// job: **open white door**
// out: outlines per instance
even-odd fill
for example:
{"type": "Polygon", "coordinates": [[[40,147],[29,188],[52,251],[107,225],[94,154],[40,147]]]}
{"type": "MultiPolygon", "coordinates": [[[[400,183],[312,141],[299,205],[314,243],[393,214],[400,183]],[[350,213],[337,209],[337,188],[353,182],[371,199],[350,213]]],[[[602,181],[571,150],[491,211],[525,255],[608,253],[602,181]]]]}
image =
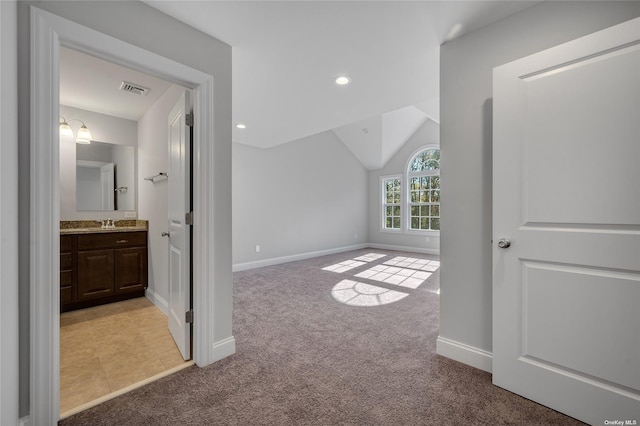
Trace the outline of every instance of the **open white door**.
{"type": "Polygon", "coordinates": [[[107,211],[114,210],[115,207],[114,202],[114,192],[115,188],[114,181],[114,169],[115,171],[114,163],[107,163],[101,167],[101,176],[102,206],[101,206],[103,211],[107,211]]]}
{"type": "Polygon", "coordinates": [[[169,150],[168,188],[169,264],[169,328],[184,359],[190,359],[191,324],[186,321],[186,314],[191,308],[190,283],[191,279],[190,262],[190,226],[186,222],[186,215],[190,210],[190,129],[186,122],[186,118],[190,108],[189,92],[185,91],[171,111],[168,118],[169,150]]]}
{"type": "Polygon", "coordinates": [[[494,276],[493,299],[493,378],[494,384],[591,424],[640,424],[640,189],[640,19],[636,19],[496,68],[494,78],[493,242],[494,276]]]}

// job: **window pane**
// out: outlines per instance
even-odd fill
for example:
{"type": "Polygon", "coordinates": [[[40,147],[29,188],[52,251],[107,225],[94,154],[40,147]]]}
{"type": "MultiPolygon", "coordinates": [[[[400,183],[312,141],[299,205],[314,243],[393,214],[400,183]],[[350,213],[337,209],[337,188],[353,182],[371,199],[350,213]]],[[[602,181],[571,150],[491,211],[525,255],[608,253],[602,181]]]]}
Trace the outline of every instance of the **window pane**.
{"type": "Polygon", "coordinates": [[[440,219],[438,218],[431,218],[430,223],[431,221],[431,229],[434,230],[440,230],[440,219]]]}
{"type": "Polygon", "coordinates": [[[395,217],[394,219],[393,217],[393,228],[399,229],[400,227],[400,219],[399,217],[395,217]]]}
{"type": "Polygon", "coordinates": [[[400,180],[398,179],[394,179],[393,182],[393,188],[395,191],[399,191],[400,189],[400,180]]]}
{"type": "Polygon", "coordinates": [[[400,203],[400,194],[399,192],[395,192],[393,196],[393,202],[396,203],[400,203]]]}
{"type": "Polygon", "coordinates": [[[390,206],[387,206],[386,209],[386,216],[391,216],[392,214],[392,208],[394,207],[390,206]]]}
{"type": "Polygon", "coordinates": [[[386,219],[385,228],[391,228],[392,224],[392,219],[388,217],[386,219]]]}
{"type": "Polygon", "coordinates": [[[421,180],[421,189],[428,189],[429,187],[429,177],[422,177],[421,180]]]}
{"type": "Polygon", "coordinates": [[[400,216],[400,206],[394,206],[393,209],[393,216],[400,216]]]}
{"type": "Polygon", "coordinates": [[[391,192],[387,192],[386,197],[386,203],[392,203],[393,201],[393,193],[391,192]]]}
{"type": "Polygon", "coordinates": [[[441,216],[440,215],[439,210],[439,205],[434,205],[430,206],[430,216],[437,217],[441,216]]]}
{"type": "Polygon", "coordinates": [[[440,191],[438,190],[432,190],[431,193],[431,202],[440,202],[440,191]]]}
{"type": "Polygon", "coordinates": [[[418,172],[426,170],[435,170],[439,169],[440,152],[439,149],[435,149],[431,148],[423,151],[417,154],[414,158],[409,169],[410,172],[418,172]]]}
{"type": "Polygon", "coordinates": [[[420,207],[418,206],[411,206],[411,216],[419,216],[420,213],[419,212],[420,207]]]}
{"type": "Polygon", "coordinates": [[[419,229],[419,218],[417,217],[411,217],[411,229],[419,229]]]}
{"type": "Polygon", "coordinates": [[[393,180],[386,180],[385,183],[386,188],[386,192],[391,192],[393,189],[393,180]]]}
{"type": "Polygon", "coordinates": [[[420,189],[421,179],[420,177],[416,177],[411,179],[411,190],[416,190],[420,189]]]}
{"type": "Polygon", "coordinates": [[[440,177],[438,176],[431,176],[430,179],[430,183],[431,189],[440,189],[440,177]]]}
{"type": "Polygon", "coordinates": [[[429,216],[429,206],[421,206],[420,209],[420,216],[429,216]]]}
{"type": "MultiPolygon", "coordinates": [[[[420,202],[428,202],[428,192],[430,191],[420,191],[420,202]]],[[[432,192],[434,192],[433,190],[432,192]]]]}
{"type": "Polygon", "coordinates": [[[429,229],[429,219],[425,217],[424,217],[420,219],[420,229],[429,229]]]}
{"type": "Polygon", "coordinates": [[[414,203],[419,202],[420,198],[419,197],[419,191],[412,191],[411,194],[411,202],[414,203]]]}

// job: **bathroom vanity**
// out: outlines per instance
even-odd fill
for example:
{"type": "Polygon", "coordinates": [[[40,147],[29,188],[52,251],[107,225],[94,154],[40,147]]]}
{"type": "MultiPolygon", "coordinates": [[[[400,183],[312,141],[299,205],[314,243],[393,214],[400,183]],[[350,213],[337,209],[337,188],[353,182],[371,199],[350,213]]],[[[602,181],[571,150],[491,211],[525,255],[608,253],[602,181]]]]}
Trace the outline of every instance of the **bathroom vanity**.
{"type": "Polygon", "coordinates": [[[83,225],[92,225],[83,227],[82,221],[61,222],[60,239],[60,307],[62,312],[94,306],[142,296],[147,285],[148,256],[147,239],[147,221],[118,221],[118,227],[103,230],[95,221],[86,221],[83,225]]]}

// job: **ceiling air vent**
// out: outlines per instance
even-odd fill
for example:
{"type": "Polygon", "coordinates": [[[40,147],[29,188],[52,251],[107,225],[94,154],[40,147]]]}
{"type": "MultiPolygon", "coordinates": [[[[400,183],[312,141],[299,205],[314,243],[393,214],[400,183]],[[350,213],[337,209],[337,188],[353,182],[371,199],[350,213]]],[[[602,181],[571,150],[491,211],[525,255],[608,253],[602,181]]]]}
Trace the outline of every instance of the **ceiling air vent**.
{"type": "Polygon", "coordinates": [[[149,89],[139,85],[124,81],[123,81],[120,86],[120,90],[140,95],[146,95],[149,91],[149,89]]]}

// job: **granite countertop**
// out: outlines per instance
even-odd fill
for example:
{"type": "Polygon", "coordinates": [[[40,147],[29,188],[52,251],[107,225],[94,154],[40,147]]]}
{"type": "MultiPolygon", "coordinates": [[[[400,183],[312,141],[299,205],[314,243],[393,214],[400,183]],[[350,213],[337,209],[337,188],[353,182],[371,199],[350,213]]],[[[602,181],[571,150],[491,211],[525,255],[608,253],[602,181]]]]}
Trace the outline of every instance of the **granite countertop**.
{"type": "Polygon", "coordinates": [[[60,221],[60,235],[80,234],[101,233],[148,231],[148,221],[144,220],[115,220],[116,228],[102,229],[99,221],[91,220],[85,220],[81,221],[60,221]]]}

